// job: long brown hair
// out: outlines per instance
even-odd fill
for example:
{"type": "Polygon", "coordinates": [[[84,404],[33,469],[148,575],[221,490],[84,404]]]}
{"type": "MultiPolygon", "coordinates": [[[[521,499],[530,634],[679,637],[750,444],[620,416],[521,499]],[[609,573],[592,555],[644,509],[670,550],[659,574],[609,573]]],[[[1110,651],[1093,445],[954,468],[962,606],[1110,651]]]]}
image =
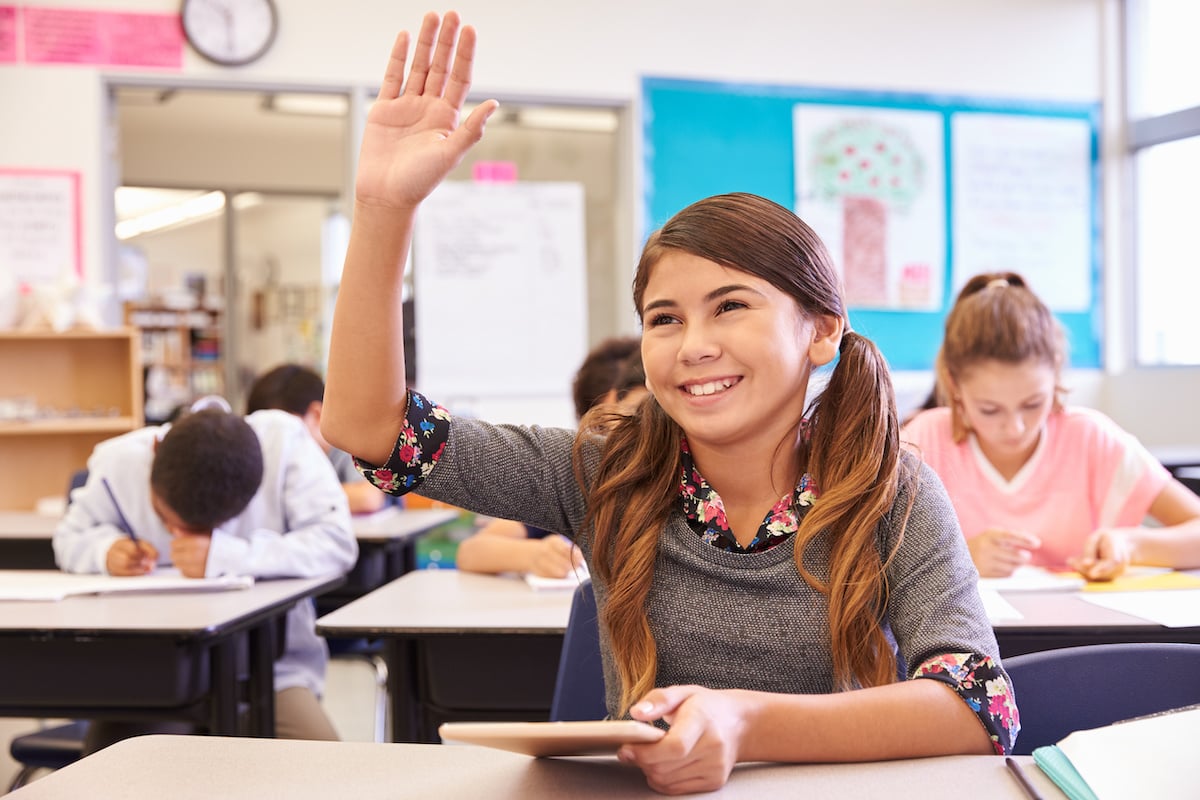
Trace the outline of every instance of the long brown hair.
{"type": "MultiPolygon", "coordinates": [[[[808,407],[811,429],[807,468],[822,492],[795,536],[795,561],[805,581],[828,596],[832,654],[836,685],[842,688],[885,684],[896,680],[896,661],[879,619],[888,599],[884,563],[892,554],[880,554],[876,529],[895,501],[899,483],[899,427],[890,375],[883,357],[869,339],[848,331],[842,339],[839,359],[821,396],[808,407]],[[803,566],[806,547],[821,531],[829,531],[831,543],[828,583],[803,566]]],[[[620,679],[623,711],[653,686],[657,668],[656,648],[646,611],[661,532],[676,505],[682,431],[653,398],[645,399],[634,416],[591,415],[584,420],[575,448],[576,473],[589,496],[589,517],[596,574],[608,586],[608,600],[602,618],[610,633],[614,660],[620,679]],[[602,436],[600,463],[591,480],[584,480],[584,447],[602,436]]],[[[792,297],[805,317],[831,316],[847,320],[839,279],[827,251],[817,234],[787,208],[757,196],[738,193],[707,198],[680,211],[647,241],[633,281],[634,302],[640,316],[652,267],[668,252],[683,251],[763,279],[792,297]]]]}
{"type": "Polygon", "coordinates": [[[1019,364],[1031,359],[1054,368],[1056,383],[1053,409],[1060,410],[1064,389],[1061,384],[1061,369],[1067,358],[1067,345],[1062,327],[1049,309],[1030,289],[1022,276],[1013,271],[975,274],[961,289],[946,320],[943,342],[935,361],[936,383],[939,403],[950,407],[953,439],[960,443],[966,439],[968,426],[954,388],[968,370],[984,361],[993,360],[1008,364],[1019,364]]]}

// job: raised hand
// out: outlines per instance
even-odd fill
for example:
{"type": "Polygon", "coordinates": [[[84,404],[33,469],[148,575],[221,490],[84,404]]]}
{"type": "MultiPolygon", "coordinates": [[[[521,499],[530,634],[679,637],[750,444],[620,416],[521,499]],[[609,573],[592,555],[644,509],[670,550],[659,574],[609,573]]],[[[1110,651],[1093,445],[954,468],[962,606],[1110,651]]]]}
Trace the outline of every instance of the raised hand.
{"type": "Polygon", "coordinates": [[[410,33],[402,31],[396,38],[376,101],[369,112],[360,153],[356,181],[356,199],[360,204],[405,209],[414,208],[439,184],[483,135],[484,124],[499,105],[492,99],[481,104],[460,124],[459,117],[470,88],[476,42],[475,29],[462,25],[456,12],[448,12],[443,21],[433,12],[426,13],[409,63],[410,33]]]}

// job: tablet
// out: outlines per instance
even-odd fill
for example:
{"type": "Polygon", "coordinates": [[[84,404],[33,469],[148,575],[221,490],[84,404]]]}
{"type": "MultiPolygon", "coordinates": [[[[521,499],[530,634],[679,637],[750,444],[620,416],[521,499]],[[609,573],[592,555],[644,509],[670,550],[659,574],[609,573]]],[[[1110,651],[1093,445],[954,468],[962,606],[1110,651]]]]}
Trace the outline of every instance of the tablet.
{"type": "Polygon", "coordinates": [[[599,721],[537,722],[449,722],[441,724],[438,731],[443,741],[476,744],[537,757],[615,754],[620,746],[627,743],[644,743],[658,741],[665,734],[664,730],[636,720],[603,720],[599,721]]]}

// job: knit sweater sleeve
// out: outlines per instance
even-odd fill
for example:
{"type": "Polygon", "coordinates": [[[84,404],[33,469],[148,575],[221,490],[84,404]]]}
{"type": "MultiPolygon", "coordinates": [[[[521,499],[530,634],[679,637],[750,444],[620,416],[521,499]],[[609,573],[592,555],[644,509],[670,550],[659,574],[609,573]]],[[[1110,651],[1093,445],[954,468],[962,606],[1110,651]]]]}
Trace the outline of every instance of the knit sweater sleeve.
{"type": "Polygon", "coordinates": [[[977,589],[978,576],[958,526],[957,519],[942,484],[932,470],[906,454],[900,472],[913,478],[903,485],[893,510],[881,528],[883,552],[893,554],[887,566],[888,591],[887,618],[909,678],[928,678],[948,683],[975,713],[988,734],[997,753],[1010,753],[1020,725],[1010,680],[1001,666],[997,644],[977,589]],[[907,508],[907,523],[900,527],[907,508]]]}

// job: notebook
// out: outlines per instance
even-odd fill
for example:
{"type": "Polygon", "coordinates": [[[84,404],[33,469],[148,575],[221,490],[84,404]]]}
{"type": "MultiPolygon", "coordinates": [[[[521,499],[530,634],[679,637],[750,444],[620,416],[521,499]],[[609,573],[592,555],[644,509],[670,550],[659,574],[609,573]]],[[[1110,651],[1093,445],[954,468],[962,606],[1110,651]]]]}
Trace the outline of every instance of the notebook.
{"type": "Polygon", "coordinates": [[[161,569],[150,575],[129,577],[81,574],[36,570],[0,570],[0,601],[58,601],[73,595],[150,593],[163,592],[200,592],[245,589],[254,585],[254,578],[250,576],[225,576],[210,578],[187,578],[174,569],[161,569]]]}
{"type": "Polygon", "coordinates": [[[530,573],[524,573],[523,578],[530,588],[536,591],[573,591],[584,580],[590,577],[586,563],[582,563],[572,572],[563,578],[552,578],[540,576],[530,573]]]}
{"type": "Polygon", "coordinates": [[[1200,730],[1200,705],[1118,723],[1100,728],[1073,732],[1055,745],[1037,748],[1033,752],[1035,763],[1071,800],[1115,800],[1119,798],[1147,797],[1157,800],[1194,800],[1200,792],[1200,761],[1194,757],[1195,742],[1200,730]]]}

